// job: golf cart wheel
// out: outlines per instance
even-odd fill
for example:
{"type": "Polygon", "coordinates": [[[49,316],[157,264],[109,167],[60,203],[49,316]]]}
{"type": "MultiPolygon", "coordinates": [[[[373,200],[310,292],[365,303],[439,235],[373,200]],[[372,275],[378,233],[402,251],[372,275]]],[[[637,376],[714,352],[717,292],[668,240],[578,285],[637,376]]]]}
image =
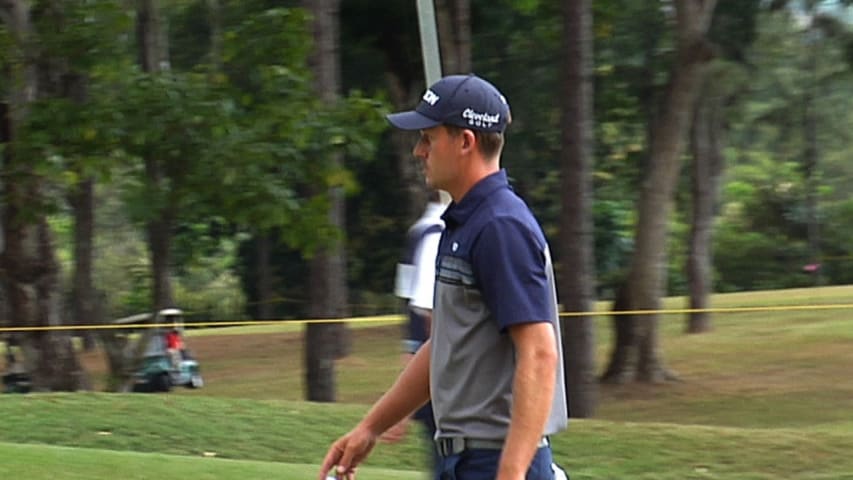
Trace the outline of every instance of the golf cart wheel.
{"type": "Polygon", "coordinates": [[[171,391],[172,383],[168,373],[157,374],[151,381],[152,385],[152,390],[156,392],[167,392],[171,391]]]}

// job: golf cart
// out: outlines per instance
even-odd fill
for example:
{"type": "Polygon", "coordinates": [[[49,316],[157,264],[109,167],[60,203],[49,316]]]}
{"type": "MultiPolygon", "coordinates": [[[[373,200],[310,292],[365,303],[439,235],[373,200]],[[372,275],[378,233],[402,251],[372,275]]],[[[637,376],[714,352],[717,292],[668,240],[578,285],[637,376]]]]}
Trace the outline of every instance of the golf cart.
{"type": "Polygon", "coordinates": [[[169,392],[173,386],[184,386],[190,388],[200,388],[204,385],[198,362],[183,345],[183,336],[184,328],[181,309],[170,308],[159,311],[154,320],[157,326],[153,328],[138,368],[134,373],[134,385],[133,390],[137,392],[169,392]]]}
{"type": "Polygon", "coordinates": [[[5,355],[4,353],[6,368],[2,375],[3,393],[28,393],[31,389],[31,379],[22,363],[16,356],[12,348],[17,347],[17,343],[10,334],[5,341],[5,355]]]}

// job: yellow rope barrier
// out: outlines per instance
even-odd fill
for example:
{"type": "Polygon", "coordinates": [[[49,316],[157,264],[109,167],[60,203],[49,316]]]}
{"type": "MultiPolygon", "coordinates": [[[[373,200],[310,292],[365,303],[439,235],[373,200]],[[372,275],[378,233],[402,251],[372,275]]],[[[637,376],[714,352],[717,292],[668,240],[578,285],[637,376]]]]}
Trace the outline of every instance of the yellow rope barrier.
{"type": "MultiPolygon", "coordinates": [[[[286,324],[290,325],[299,324],[320,324],[352,322],[353,323],[385,322],[402,321],[402,315],[383,315],[366,317],[346,318],[314,319],[297,320],[283,319],[259,320],[231,321],[213,321],[184,323],[185,327],[195,328],[276,325],[286,324]]],[[[118,330],[160,328],[173,328],[173,323],[141,323],[137,324],[99,324],[77,325],[41,326],[13,327],[0,327],[0,333],[50,331],[118,330]]]]}
{"type": "Polygon", "coordinates": [[[835,309],[853,309],[853,304],[820,304],[816,305],[765,306],[751,307],[728,307],[693,309],[689,308],[679,309],[643,310],[609,311],[583,312],[565,312],[559,313],[561,317],[599,316],[604,315],[661,315],[695,313],[738,313],[761,312],[786,311],[830,310],[835,309]]]}

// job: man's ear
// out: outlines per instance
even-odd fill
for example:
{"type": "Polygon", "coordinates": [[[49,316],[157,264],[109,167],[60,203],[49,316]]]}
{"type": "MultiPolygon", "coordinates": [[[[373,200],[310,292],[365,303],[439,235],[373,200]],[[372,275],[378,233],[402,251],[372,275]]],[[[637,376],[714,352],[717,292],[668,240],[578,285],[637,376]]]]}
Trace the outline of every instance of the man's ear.
{"type": "Polygon", "coordinates": [[[463,142],[462,147],[467,150],[475,147],[476,141],[476,137],[473,132],[474,131],[467,129],[462,130],[463,142]]]}

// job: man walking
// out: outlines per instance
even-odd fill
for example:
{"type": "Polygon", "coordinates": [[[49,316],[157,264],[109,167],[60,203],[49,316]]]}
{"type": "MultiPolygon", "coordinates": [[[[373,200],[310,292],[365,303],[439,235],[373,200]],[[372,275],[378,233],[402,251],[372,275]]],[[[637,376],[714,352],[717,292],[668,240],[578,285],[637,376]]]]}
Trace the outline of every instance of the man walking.
{"type": "Polygon", "coordinates": [[[431,336],[388,391],[354,429],[333,443],[324,459],[319,478],[324,478],[333,465],[339,479],[354,479],[356,468],[367,456],[382,433],[431,399],[436,423],[436,447],[441,457],[438,480],[554,480],[548,436],[566,427],[567,414],[553,270],[548,246],[540,226],[522,200],[513,192],[499,163],[510,112],[506,99],[492,84],[474,75],[445,77],[429,88],[415,110],[389,115],[387,120],[400,129],[421,131],[413,154],[422,161],[428,186],[447,191],[454,200],[444,214],[445,228],[439,243],[431,336]]]}

